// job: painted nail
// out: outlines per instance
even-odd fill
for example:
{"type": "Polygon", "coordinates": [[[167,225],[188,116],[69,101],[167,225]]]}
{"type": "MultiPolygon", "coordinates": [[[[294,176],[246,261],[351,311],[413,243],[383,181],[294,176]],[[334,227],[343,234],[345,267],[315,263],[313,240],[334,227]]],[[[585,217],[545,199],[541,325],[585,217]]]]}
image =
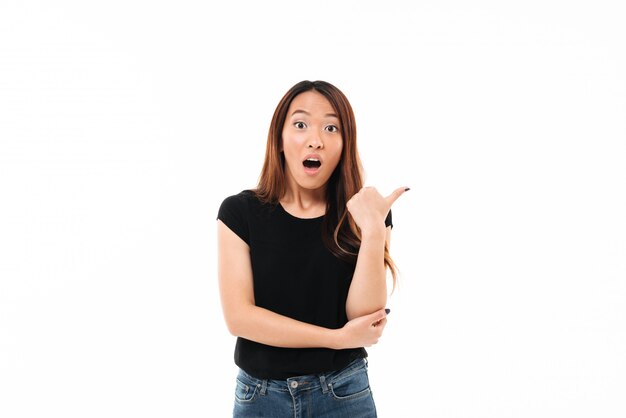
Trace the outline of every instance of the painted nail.
{"type": "Polygon", "coordinates": [[[389,314],[390,313],[390,309],[386,308],[385,310],[386,314],[389,314]]]}
{"type": "Polygon", "coordinates": [[[409,191],[410,189],[411,188],[407,187],[406,186],[405,191],[409,191]]]}

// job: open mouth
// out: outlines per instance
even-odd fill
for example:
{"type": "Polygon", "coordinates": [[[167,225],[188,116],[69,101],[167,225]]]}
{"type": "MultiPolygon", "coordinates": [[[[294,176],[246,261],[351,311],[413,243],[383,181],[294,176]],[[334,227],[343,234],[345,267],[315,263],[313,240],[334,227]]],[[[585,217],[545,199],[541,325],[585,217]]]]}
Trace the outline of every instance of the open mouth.
{"type": "Polygon", "coordinates": [[[316,169],[320,167],[322,162],[317,159],[311,158],[309,158],[303,161],[303,163],[304,167],[310,169],[316,169]]]}

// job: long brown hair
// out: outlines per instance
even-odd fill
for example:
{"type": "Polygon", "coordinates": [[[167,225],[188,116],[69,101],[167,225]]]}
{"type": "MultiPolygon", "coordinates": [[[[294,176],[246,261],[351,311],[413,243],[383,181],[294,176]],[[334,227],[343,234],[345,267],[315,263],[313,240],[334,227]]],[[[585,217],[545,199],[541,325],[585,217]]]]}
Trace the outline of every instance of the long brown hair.
{"type": "MultiPolygon", "coordinates": [[[[294,98],[304,92],[313,90],[321,94],[328,100],[338,116],[343,142],[342,154],[339,162],[326,184],[326,213],[322,224],[324,245],[339,259],[355,264],[360,246],[361,240],[360,230],[348,212],[346,206],[347,201],[363,187],[362,164],[357,150],[355,117],[351,106],[345,95],[336,87],[326,81],[311,81],[305,80],[296,84],[283,96],[274,112],[269,130],[264,163],[255,192],[260,201],[277,204],[286,191],[286,185],[284,163],[284,155],[281,151],[282,133],[288,110],[294,98]]],[[[390,269],[395,287],[397,273],[395,265],[389,254],[388,248],[385,243],[384,264],[390,269]]]]}

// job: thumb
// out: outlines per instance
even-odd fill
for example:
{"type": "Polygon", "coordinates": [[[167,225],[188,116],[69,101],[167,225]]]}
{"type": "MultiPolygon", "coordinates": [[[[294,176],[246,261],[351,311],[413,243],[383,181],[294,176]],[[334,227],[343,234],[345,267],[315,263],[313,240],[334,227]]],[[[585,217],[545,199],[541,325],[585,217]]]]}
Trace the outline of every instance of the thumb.
{"type": "Polygon", "coordinates": [[[396,189],[390,194],[390,195],[385,198],[386,199],[390,206],[403,194],[407,191],[411,189],[407,187],[401,187],[396,189]]]}

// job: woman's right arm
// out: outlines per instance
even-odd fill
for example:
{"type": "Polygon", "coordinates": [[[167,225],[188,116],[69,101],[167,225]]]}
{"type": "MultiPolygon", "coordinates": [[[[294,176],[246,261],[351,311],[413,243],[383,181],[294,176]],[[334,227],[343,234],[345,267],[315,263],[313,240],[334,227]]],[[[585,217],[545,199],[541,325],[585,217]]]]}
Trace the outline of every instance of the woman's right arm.
{"type": "Polygon", "coordinates": [[[220,294],[224,316],[228,329],[233,335],[271,346],[294,348],[324,347],[336,349],[368,347],[377,342],[386,324],[385,311],[381,310],[349,321],[342,329],[330,329],[295,320],[255,305],[250,252],[248,245],[222,222],[218,219],[218,270],[220,294]]]}

